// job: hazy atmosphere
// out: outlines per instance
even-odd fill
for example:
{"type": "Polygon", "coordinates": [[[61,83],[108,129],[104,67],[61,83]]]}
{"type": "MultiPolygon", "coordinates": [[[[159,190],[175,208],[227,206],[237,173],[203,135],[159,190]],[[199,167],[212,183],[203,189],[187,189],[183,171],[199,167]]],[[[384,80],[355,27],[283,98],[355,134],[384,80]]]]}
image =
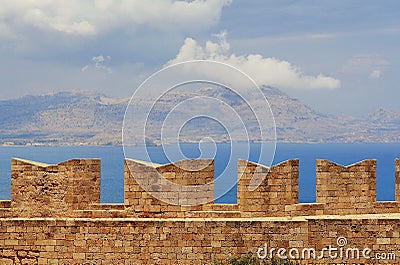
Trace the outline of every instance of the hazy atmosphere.
{"type": "Polygon", "coordinates": [[[400,264],[400,0],[72,0],[0,0],[0,264],[147,264],[262,265],[341,264],[400,264]]]}
{"type": "Polygon", "coordinates": [[[248,1],[240,0],[176,1],[102,0],[84,1],[14,1],[0,0],[0,78],[2,82],[0,100],[72,89],[95,91],[114,97],[129,97],[137,86],[150,74],[169,64],[192,59],[209,59],[225,62],[240,68],[254,78],[259,85],[269,85],[280,89],[318,111],[326,114],[363,116],[381,107],[400,112],[399,98],[400,42],[400,3],[396,1],[248,1]]]}

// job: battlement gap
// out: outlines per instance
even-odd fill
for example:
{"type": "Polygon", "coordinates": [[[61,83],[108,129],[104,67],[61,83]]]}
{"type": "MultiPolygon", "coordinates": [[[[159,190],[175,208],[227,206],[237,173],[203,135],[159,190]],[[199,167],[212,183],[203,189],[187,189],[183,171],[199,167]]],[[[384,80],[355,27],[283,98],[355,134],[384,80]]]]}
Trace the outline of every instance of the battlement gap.
{"type": "Polygon", "coordinates": [[[238,160],[237,204],[215,204],[213,200],[214,192],[214,163],[213,159],[185,160],[163,165],[131,159],[125,159],[124,176],[124,204],[100,204],[100,191],[101,163],[100,159],[74,159],[54,164],[48,164],[15,158],[12,160],[11,181],[11,191],[12,199],[8,201],[0,201],[0,217],[88,217],[93,218],[116,217],[152,217],[159,218],[219,217],[228,218],[274,217],[369,214],[400,213],[400,160],[396,159],[396,200],[388,202],[376,202],[376,160],[366,160],[345,166],[326,160],[316,160],[316,203],[298,203],[299,160],[288,160],[269,167],[244,160],[238,160]],[[150,186],[157,196],[143,189],[143,182],[150,186]],[[155,178],[155,173],[162,178],[155,178]],[[174,203],[168,203],[172,198],[174,203]]]}

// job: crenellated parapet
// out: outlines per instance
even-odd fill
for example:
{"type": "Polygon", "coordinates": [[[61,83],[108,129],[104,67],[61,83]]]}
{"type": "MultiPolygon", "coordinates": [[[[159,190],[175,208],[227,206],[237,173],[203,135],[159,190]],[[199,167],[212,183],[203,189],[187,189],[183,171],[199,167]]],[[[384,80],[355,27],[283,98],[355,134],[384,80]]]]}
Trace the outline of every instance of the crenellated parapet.
{"type": "Polygon", "coordinates": [[[11,176],[11,192],[12,198],[10,206],[14,215],[24,217],[45,217],[64,216],[74,210],[84,209],[88,208],[91,204],[100,203],[100,172],[101,168],[99,159],[75,159],[53,165],[18,159],[12,159],[11,176]]]}
{"type": "Polygon", "coordinates": [[[125,159],[124,176],[125,185],[124,194],[124,203],[128,212],[142,216],[151,216],[184,217],[186,212],[202,210],[205,204],[201,204],[202,201],[209,202],[213,202],[214,194],[214,187],[213,183],[214,177],[214,161],[210,159],[192,160],[185,160],[169,164],[163,165],[129,159],[125,159]]]}
{"type": "Polygon", "coordinates": [[[344,166],[325,160],[317,160],[316,165],[316,202],[325,205],[324,214],[341,214],[370,213],[376,201],[376,160],[365,160],[348,166],[344,166]]]}
{"type": "Polygon", "coordinates": [[[270,167],[243,160],[238,160],[238,204],[214,204],[214,161],[210,159],[186,160],[164,165],[129,159],[125,159],[124,178],[124,204],[100,204],[100,159],[75,159],[52,165],[20,159],[12,159],[11,187],[12,201],[0,201],[0,218],[11,217],[83,217],[88,218],[131,217],[180,218],[197,217],[234,218],[342,215],[400,213],[400,160],[396,160],[396,200],[388,202],[376,202],[376,160],[365,160],[345,167],[327,160],[316,160],[316,203],[298,203],[299,160],[285,161],[270,167]]]}
{"type": "Polygon", "coordinates": [[[285,206],[298,203],[298,188],[299,160],[289,160],[270,167],[243,160],[238,160],[238,202],[239,210],[243,216],[249,217],[274,216],[282,216],[286,215],[285,210],[285,206]]]}

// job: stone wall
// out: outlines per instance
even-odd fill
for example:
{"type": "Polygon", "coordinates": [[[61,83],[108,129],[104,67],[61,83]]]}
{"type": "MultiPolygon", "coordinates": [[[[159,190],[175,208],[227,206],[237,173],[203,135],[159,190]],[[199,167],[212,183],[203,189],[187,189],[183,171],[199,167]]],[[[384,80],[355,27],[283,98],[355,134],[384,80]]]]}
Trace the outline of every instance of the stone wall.
{"type": "Polygon", "coordinates": [[[273,166],[269,168],[265,166],[243,160],[239,160],[238,165],[238,173],[239,177],[238,184],[238,203],[241,214],[245,217],[268,216],[282,216],[286,215],[285,210],[285,206],[290,205],[295,205],[298,201],[298,190],[299,160],[289,160],[273,166]]]}
{"type": "Polygon", "coordinates": [[[376,160],[365,160],[349,166],[344,166],[325,160],[317,160],[316,167],[316,186],[317,184],[316,202],[319,203],[325,204],[325,214],[345,214],[364,213],[368,211],[376,200],[376,160]]]}
{"type": "Polygon", "coordinates": [[[11,203],[11,207],[14,216],[22,217],[49,217],[64,216],[73,210],[84,209],[88,208],[92,203],[100,203],[100,159],[90,159],[70,160],[57,165],[53,165],[18,159],[12,159],[11,182],[11,194],[12,198],[11,203]]]}
{"type": "Polygon", "coordinates": [[[214,188],[213,184],[214,176],[214,161],[206,159],[202,160],[192,160],[182,161],[172,164],[162,165],[126,159],[124,170],[124,203],[128,212],[132,216],[154,216],[181,217],[185,216],[185,212],[202,210],[205,203],[201,203],[202,201],[210,203],[214,202],[214,188]]]}
{"type": "Polygon", "coordinates": [[[326,160],[317,160],[316,173],[317,194],[315,203],[298,203],[298,186],[299,160],[290,160],[268,167],[243,160],[238,161],[238,204],[230,205],[213,204],[214,192],[214,161],[209,159],[180,161],[173,164],[162,165],[129,159],[125,159],[124,182],[124,193],[125,199],[123,205],[108,205],[100,204],[100,159],[76,159],[53,165],[13,158],[11,179],[12,201],[0,202],[0,217],[89,217],[93,215],[97,217],[260,217],[363,214],[388,213],[400,213],[399,195],[400,190],[400,160],[396,160],[396,201],[376,202],[376,160],[362,161],[349,166],[342,166],[326,160]]]}
{"type": "Polygon", "coordinates": [[[0,264],[91,264],[95,265],[146,264],[158,264],[165,265],[188,264],[192,265],[209,264],[214,260],[221,260],[249,252],[263,256],[267,250],[267,259],[271,253],[277,258],[279,248],[283,248],[287,252],[280,252],[282,256],[305,258],[301,264],[374,264],[400,264],[400,240],[399,233],[400,229],[399,214],[391,217],[377,216],[373,217],[369,216],[330,218],[322,217],[300,217],[289,219],[284,217],[264,218],[225,218],[221,219],[203,218],[105,218],[58,218],[0,219],[0,264]],[[377,254],[389,256],[395,254],[390,259],[378,261],[373,259],[377,254]],[[344,256],[340,257],[338,239],[345,240],[341,244],[344,256]],[[332,253],[332,259],[327,251],[321,251],[330,247],[338,250],[332,253]],[[366,258],[362,253],[367,247],[371,250],[366,258]],[[311,248],[315,250],[315,258],[307,252],[311,248]],[[358,248],[358,257],[351,253],[358,248]],[[324,258],[318,258],[323,253],[324,258]]]}
{"type": "MultiPolygon", "coordinates": [[[[349,166],[343,166],[324,160],[317,160],[317,203],[298,204],[298,182],[299,160],[291,160],[269,167],[246,161],[238,161],[238,204],[227,205],[213,204],[213,192],[214,164],[212,160],[188,160],[166,165],[161,165],[128,159],[125,162],[125,204],[100,204],[100,159],[76,159],[53,165],[13,158],[11,179],[12,201],[0,201],[0,264],[205,264],[215,259],[223,259],[240,254],[275,248],[274,253],[280,248],[295,249],[292,254],[304,248],[312,248],[319,251],[328,246],[338,247],[338,238],[347,243],[341,247],[361,250],[371,248],[370,256],[381,253],[394,254],[396,258],[376,262],[380,264],[400,264],[400,209],[399,205],[400,175],[400,161],[396,160],[396,202],[376,202],[376,164],[374,160],[363,161],[349,166]],[[150,194],[144,187],[151,187],[150,194]],[[207,203],[199,204],[204,199],[207,203]]],[[[338,257],[332,260],[326,252],[322,259],[307,257],[304,262],[319,264],[343,263],[374,264],[371,259],[353,257],[346,259],[338,257]]]]}

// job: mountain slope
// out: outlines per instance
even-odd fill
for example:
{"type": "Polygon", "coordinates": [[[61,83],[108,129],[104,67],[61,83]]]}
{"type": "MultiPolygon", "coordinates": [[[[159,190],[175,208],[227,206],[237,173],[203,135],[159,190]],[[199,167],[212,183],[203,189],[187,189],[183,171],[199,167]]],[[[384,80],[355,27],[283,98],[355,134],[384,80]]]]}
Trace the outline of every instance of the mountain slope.
{"type": "MultiPolygon", "coordinates": [[[[0,143],[31,144],[65,144],[116,145],[121,144],[121,130],[128,99],[113,99],[100,94],[84,92],[67,92],[58,93],[39,96],[29,96],[12,100],[0,101],[0,143]]],[[[262,91],[269,102],[274,115],[277,131],[277,138],[279,142],[400,142],[400,113],[387,110],[380,109],[364,118],[338,117],[324,115],[313,110],[296,99],[289,96],[276,88],[262,87],[262,91]]],[[[192,91],[175,93],[171,92],[164,97],[155,105],[154,110],[150,118],[152,126],[148,132],[148,142],[160,143],[160,134],[159,129],[168,113],[180,102],[197,95],[202,95],[223,100],[243,114],[242,119],[248,122],[250,137],[256,135],[257,128],[251,122],[251,113],[247,111],[245,104],[227,92],[216,89],[202,88],[192,91]]],[[[225,129],[219,124],[206,119],[198,119],[185,125],[182,130],[183,134],[181,141],[196,141],[205,136],[211,136],[216,142],[228,140],[225,129]]],[[[177,114],[182,116],[196,114],[196,110],[188,108],[177,114]]],[[[144,97],[137,107],[141,108],[153,103],[144,97]]]]}
{"type": "Polygon", "coordinates": [[[94,144],[120,144],[122,121],[127,101],[108,103],[108,99],[96,94],[91,93],[73,92],[63,92],[59,93],[41,96],[29,96],[18,99],[5,101],[0,101],[0,112],[3,114],[0,119],[0,140],[21,144],[32,143],[47,143],[64,144],[68,143],[75,144],[79,143],[94,144]]]}

